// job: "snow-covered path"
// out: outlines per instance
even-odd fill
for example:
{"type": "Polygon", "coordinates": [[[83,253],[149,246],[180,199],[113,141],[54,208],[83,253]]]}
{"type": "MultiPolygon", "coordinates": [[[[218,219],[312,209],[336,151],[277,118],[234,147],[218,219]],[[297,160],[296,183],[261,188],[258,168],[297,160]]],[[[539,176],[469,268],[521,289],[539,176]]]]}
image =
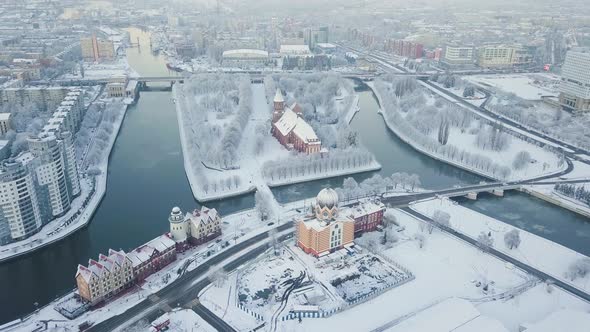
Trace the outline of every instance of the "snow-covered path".
{"type": "Polygon", "coordinates": [[[270,110],[266,100],[265,88],[263,84],[251,84],[252,94],[252,113],[248,123],[244,129],[243,136],[238,149],[239,163],[244,181],[249,181],[249,185],[254,185],[257,191],[263,192],[268,197],[273,197],[272,202],[273,211],[278,212],[273,215],[279,215],[280,207],[262,175],[261,170],[265,160],[261,157],[265,156],[273,158],[281,154],[288,154],[288,151],[283,148],[273,138],[265,138],[264,148],[276,150],[271,153],[266,153],[262,156],[258,158],[256,153],[258,138],[261,134],[257,132],[257,126],[263,125],[270,120],[270,110]]]}

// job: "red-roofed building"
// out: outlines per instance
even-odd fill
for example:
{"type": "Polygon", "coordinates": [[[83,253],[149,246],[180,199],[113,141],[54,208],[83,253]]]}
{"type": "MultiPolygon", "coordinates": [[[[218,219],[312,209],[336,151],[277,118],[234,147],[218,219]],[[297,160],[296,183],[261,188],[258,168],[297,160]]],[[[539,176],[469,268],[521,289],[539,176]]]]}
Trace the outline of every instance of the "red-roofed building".
{"type": "Polygon", "coordinates": [[[292,148],[300,152],[303,152],[308,154],[321,152],[321,142],[313,129],[303,118],[303,111],[300,105],[296,103],[285,109],[284,99],[281,92],[278,88],[273,101],[274,107],[272,125],[272,134],[282,145],[290,149],[292,148]]]}
{"type": "Polygon", "coordinates": [[[87,267],[79,264],[75,277],[78,288],[78,293],[80,297],[94,305],[118,293],[132,284],[134,279],[132,263],[123,251],[119,251],[109,250],[109,256],[100,254],[98,261],[90,259],[87,267]]]}

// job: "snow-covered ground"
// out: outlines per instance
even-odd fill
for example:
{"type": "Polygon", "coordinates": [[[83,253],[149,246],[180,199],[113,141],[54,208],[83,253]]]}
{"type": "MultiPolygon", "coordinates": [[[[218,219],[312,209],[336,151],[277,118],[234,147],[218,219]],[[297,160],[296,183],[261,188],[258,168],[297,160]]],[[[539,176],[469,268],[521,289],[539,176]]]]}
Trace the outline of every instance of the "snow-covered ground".
{"type": "MultiPolygon", "coordinates": [[[[488,115],[477,110],[468,107],[459,103],[452,97],[445,94],[423,82],[420,81],[419,83],[426,88],[437,94],[442,98],[477,115],[479,117],[486,120],[491,122],[495,122],[496,120],[488,115]]],[[[564,148],[560,145],[539,137],[532,135],[526,131],[508,124],[503,124],[505,128],[509,129],[519,135],[526,137],[528,136],[541,143],[555,148],[562,148],[565,150],[563,151],[574,152],[568,148],[564,148]]],[[[487,109],[491,109],[489,106],[494,104],[494,96],[491,101],[486,105],[487,109]]]]}
{"type": "Polygon", "coordinates": [[[298,248],[293,247],[293,241],[289,241],[278,249],[279,255],[274,255],[272,250],[237,270],[221,285],[211,286],[200,295],[202,303],[222,317],[226,317],[236,329],[242,330],[266,323],[270,330],[281,330],[281,323],[290,313],[295,315],[302,310],[310,309],[325,313],[344,310],[376,292],[377,296],[380,292],[393,287],[402,287],[404,283],[412,280],[410,274],[380,257],[367,252],[360,247],[356,247],[353,255],[349,255],[345,250],[333,253],[318,260],[306,254],[298,248]]]}
{"type": "Polygon", "coordinates": [[[447,198],[429,200],[413,204],[412,208],[428,216],[432,216],[435,210],[440,210],[449,213],[451,217],[450,222],[454,229],[472,238],[477,239],[481,232],[492,235],[494,248],[549,275],[584,291],[590,292],[590,276],[573,280],[565,277],[569,265],[575,261],[586,256],[553,242],[523,230],[519,230],[521,242],[517,248],[511,249],[505,244],[504,236],[507,232],[517,228],[495,219],[466,208],[447,198]]]}
{"type": "MultiPolygon", "coordinates": [[[[411,138],[402,133],[386,114],[383,114],[386,125],[399,137],[417,150],[436,159],[449,163],[472,172],[488,177],[499,178],[499,173],[494,173],[494,169],[502,167],[511,169],[510,173],[506,179],[511,180],[516,180],[530,178],[557,173],[566,168],[568,164],[560,162],[558,156],[554,153],[506,133],[508,142],[503,150],[496,151],[479,147],[476,143],[479,133],[484,125],[480,119],[473,120],[468,128],[458,128],[451,125],[447,145],[455,147],[458,151],[457,155],[463,152],[476,156],[484,156],[492,161],[496,165],[488,170],[483,167],[477,167],[465,161],[458,157],[452,158],[447,155],[443,155],[420,145],[411,138]],[[532,157],[531,162],[521,169],[514,169],[513,164],[517,154],[522,151],[528,151],[532,157]]],[[[379,101],[380,105],[384,105],[380,93],[373,83],[369,83],[379,101]]],[[[433,105],[438,97],[433,94],[426,100],[428,104],[433,105]]],[[[428,136],[436,141],[438,132],[434,130],[428,136]]],[[[402,117],[408,117],[405,113],[402,117]]]]}
{"type": "Polygon", "coordinates": [[[227,278],[223,284],[218,286],[211,284],[202,291],[199,295],[199,299],[202,304],[238,331],[250,331],[263,324],[262,320],[244,310],[239,308],[236,299],[236,290],[239,274],[233,271],[227,278]]]}
{"type": "Polygon", "coordinates": [[[211,326],[202,318],[193,311],[188,309],[176,309],[169,313],[170,322],[169,331],[174,332],[194,331],[207,332],[215,332],[216,330],[211,326]]]}
{"type": "Polygon", "coordinates": [[[100,170],[100,174],[94,176],[94,190],[92,190],[93,180],[87,176],[82,174],[87,170],[81,169],[80,175],[81,195],[72,201],[71,207],[65,215],[52,221],[47,225],[42,228],[40,232],[24,240],[8,244],[0,247],[0,261],[5,260],[34,251],[67,237],[88,224],[94,212],[100,203],[106,192],[106,183],[108,171],[108,158],[120,130],[128,106],[119,102],[120,109],[113,124],[113,130],[107,143],[107,148],[102,151],[102,155],[101,162],[97,165],[97,169],[100,170]]]}
{"type": "MultiPolygon", "coordinates": [[[[476,306],[483,315],[499,321],[511,332],[518,332],[518,324],[525,322],[536,322],[557,309],[565,308],[586,311],[590,310],[590,304],[558,289],[547,293],[545,284],[527,274],[523,271],[447,234],[437,230],[429,235],[422,222],[399,210],[393,211],[403,231],[398,232],[398,240],[390,249],[376,248],[380,253],[395,260],[405,266],[415,274],[415,280],[399,287],[393,289],[367,302],[327,318],[306,318],[300,323],[296,320],[286,321],[280,325],[282,331],[350,330],[367,331],[386,326],[395,326],[437,304],[454,297],[467,300],[476,306]],[[414,234],[422,234],[425,239],[422,249],[414,234]],[[482,288],[488,284],[487,291],[482,288]]],[[[374,233],[379,237],[381,233],[374,233]]]]}
{"type": "Polygon", "coordinates": [[[559,78],[553,78],[549,76],[535,73],[535,74],[507,74],[489,75],[475,75],[465,76],[464,79],[477,85],[487,89],[491,88],[500,90],[509,93],[513,93],[519,97],[526,100],[541,100],[541,96],[558,96],[557,90],[559,82],[559,78]]]}
{"type": "Polygon", "coordinates": [[[128,76],[129,78],[141,76],[128,64],[126,57],[121,57],[109,63],[84,63],[84,78],[79,70],[74,73],[69,73],[59,77],[66,80],[71,79],[100,80],[122,77],[128,76]]]}

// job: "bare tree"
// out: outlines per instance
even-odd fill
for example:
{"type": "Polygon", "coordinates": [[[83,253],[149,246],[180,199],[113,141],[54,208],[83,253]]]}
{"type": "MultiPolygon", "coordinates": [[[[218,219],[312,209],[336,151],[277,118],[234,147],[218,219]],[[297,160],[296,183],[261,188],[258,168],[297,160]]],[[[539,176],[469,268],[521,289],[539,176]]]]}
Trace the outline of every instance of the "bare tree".
{"type": "Polygon", "coordinates": [[[525,168],[531,160],[531,156],[529,152],[527,151],[520,151],[515,157],[515,158],[512,165],[515,170],[519,170],[525,168]]]}
{"type": "Polygon", "coordinates": [[[519,230],[515,228],[505,233],[504,237],[504,241],[506,245],[509,249],[518,248],[521,242],[520,234],[519,230]]]}
{"type": "Polygon", "coordinates": [[[566,278],[568,278],[573,281],[578,278],[583,278],[590,273],[590,258],[584,257],[585,258],[580,258],[573,262],[569,265],[568,270],[565,274],[566,278]]]}
{"type": "Polygon", "coordinates": [[[450,214],[444,211],[439,210],[435,210],[433,214],[432,219],[437,226],[441,227],[451,228],[450,219],[451,218],[450,214]]]}
{"type": "Polygon", "coordinates": [[[421,233],[416,233],[414,236],[414,238],[417,242],[419,248],[423,248],[425,244],[425,236],[421,233]]]}
{"type": "Polygon", "coordinates": [[[483,251],[486,251],[493,247],[493,238],[488,234],[482,231],[479,235],[477,239],[478,244],[483,251]]]}

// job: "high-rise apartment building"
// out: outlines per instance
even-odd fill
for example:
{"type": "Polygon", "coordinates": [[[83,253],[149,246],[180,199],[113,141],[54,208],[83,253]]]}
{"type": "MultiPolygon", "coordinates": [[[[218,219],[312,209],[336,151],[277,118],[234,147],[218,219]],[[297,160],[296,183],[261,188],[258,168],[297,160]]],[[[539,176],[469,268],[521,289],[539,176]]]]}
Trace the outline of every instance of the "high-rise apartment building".
{"type": "Polygon", "coordinates": [[[11,129],[10,122],[11,113],[0,113],[0,135],[4,135],[11,129]]]}
{"type": "Polygon", "coordinates": [[[42,221],[41,212],[39,207],[36,187],[33,174],[29,167],[22,160],[14,159],[10,159],[3,162],[0,172],[0,211],[2,215],[0,222],[2,225],[0,228],[8,231],[3,234],[4,238],[0,240],[4,243],[14,240],[24,239],[36,233],[42,225],[42,221]]]}
{"type": "Polygon", "coordinates": [[[28,139],[29,151],[22,153],[15,158],[8,159],[4,162],[0,171],[0,238],[1,243],[24,239],[36,233],[42,225],[57,217],[64,215],[70,208],[71,203],[74,197],[80,194],[80,185],[71,132],[61,132],[54,135],[42,135],[28,139]]]}
{"type": "Polygon", "coordinates": [[[565,62],[562,69],[562,77],[560,85],[560,90],[559,101],[562,106],[570,110],[577,111],[590,111],[590,50],[578,50],[574,51],[569,51],[566,56],[565,62]]]}
{"type": "Polygon", "coordinates": [[[100,62],[101,61],[112,61],[115,57],[115,52],[113,42],[109,40],[98,39],[94,34],[92,37],[81,38],[80,41],[81,50],[83,59],[86,61],[100,62]]]}
{"type": "Polygon", "coordinates": [[[14,88],[0,89],[0,105],[5,103],[22,105],[35,104],[48,110],[51,110],[59,105],[70,90],[63,87],[28,87],[26,88],[14,88]]]}
{"type": "Polygon", "coordinates": [[[316,44],[321,43],[329,43],[329,27],[325,26],[317,28],[306,28],[304,31],[304,41],[307,46],[311,49],[315,48],[316,44]]]}
{"type": "Polygon", "coordinates": [[[444,66],[451,68],[455,68],[460,67],[469,66],[474,64],[474,55],[475,51],[473,46],[463,45],[450,45],[446,45],[444,56],[441,61],[444,66]]]}

